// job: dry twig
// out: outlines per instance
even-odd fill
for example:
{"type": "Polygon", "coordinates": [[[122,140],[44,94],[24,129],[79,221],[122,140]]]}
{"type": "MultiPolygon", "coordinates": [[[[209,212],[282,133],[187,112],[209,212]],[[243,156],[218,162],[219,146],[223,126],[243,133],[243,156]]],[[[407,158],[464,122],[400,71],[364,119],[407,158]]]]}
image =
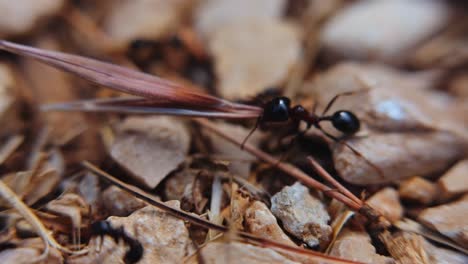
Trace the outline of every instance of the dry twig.
{"type": "MultiPolygon", "coordinates": [[[[90,163],[85,161],[82,165],[97,175],[106,179],[116,186],[130,193],[136,197],[162,210],[175,217],[189,222],[192,224],[205,228],[225,233],[230,231],[229,227],[218,225],[203,219],[198,216],[169,206],[164,203],[159,201],[152,195],[134,186],[127,184],[103,171],[90,163]]],[[[237,232],[235,233],[238,237],[264,247],[271,247],[279,249],[288,250],[288,251],[306,255],[312,259],[320,261],[325,261],[328,263],[360,263],[329,256],[322,253],[297,247],[294,247],[263,238],[255,236],[251,234],[243,232],[237,232]]]]}

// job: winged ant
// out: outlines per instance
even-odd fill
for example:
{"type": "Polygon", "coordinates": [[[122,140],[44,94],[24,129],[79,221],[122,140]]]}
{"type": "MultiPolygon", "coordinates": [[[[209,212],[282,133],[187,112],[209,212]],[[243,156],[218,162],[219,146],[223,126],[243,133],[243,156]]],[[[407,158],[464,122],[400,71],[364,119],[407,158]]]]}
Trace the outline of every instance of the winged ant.
{"type": "MultiPolygon", "coordinates": [[[[310,112],[300,105],[292,107],[290,99],[286,97],[276,97],[266,103],[263,107],[232,102],[192,89],[186,88],[167,80],[142,72],[80,56],[35,48],[6,41],[0,39],[0,49],[35,59],[55,67],[77,75],[94,83],[140,97],[86,100],[48,105],[44,106],[44,110],[78,111],[91,112],[111,112],[170,115],[232,119],[242,119],[257,118],[255,126],[245,139],[244,144],[258,127],[267,128],[272,125],[281,125],[292,122],[299,129],[299,122],[305,122],[308,128],[314,127],[318,129],[326,136],[334,141],[342,143],[376,169],[379,175],[383,175],[380,169],[347,143],[340,140],[322,128],[321,123],[325,121],[329,122],[346,136],[354,135],[360,128],[360,122],[354,113],[346,110],[339,110],[331,115],[327,115],[328,111],[340,96],[353,94],[360,91],[347,92],[336,95],[327,105],[321,115],[315,114],[315,110],[310,112]]],[[[303,131],[298,134],[306,133],[303,131]]]]}

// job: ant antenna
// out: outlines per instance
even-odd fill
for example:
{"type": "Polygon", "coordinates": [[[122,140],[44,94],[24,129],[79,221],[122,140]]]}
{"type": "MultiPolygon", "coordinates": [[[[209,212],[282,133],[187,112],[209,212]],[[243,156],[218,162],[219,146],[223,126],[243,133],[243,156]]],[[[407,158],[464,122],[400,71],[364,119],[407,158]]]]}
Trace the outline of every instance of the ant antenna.
{"type": "Polygon", "coordinates": [[[360,93],[368,92],[371,90],[368,88],[364,88],[366,89],[363,89],[351,91],[344,92],[337,94],[330,100],[325,108],[322,113],[322,116],[324,116],[335,102],[336,102],[337,99],[343,96],[347,96],[354,95],[360,93]]]}

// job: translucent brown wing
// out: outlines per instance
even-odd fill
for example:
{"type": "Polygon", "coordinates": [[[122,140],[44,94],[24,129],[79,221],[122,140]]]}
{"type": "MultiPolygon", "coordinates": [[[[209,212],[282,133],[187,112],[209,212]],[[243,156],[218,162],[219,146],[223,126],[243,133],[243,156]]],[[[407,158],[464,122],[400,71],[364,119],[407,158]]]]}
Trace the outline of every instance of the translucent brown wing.
{"type": "Polygon", "coordinates": [[[201,107],[197,107],[185,108],[175,105],[171,102],[163,101],[156,99],[150,99],[134,97],[129,98],[120,98],[102,99],[86,100],[64,103],[50,104],[42,106],[42,110],[47,111],[70,111],[93,112],[114,112],[121,113],[144,114],[155,114],[194,117],[207,117],[212,118],[235,119],[258,118],[259,114],[248,110],[227,111],[213,110],[209,108],[201,107]]]}
{"type": "Polygon", "coordinates": [[[263,110],[259,107],[249,105],[234,103],[197,91],[183,87],[177,84],[161,78],[131,69],[108,63],[80,56],[35,48],[6,41],[0,39],[0,48],[16,54],[35,59],[52,66],[74,74],[97,84],[124,92],[130,94],[144,97],[144,98],[157,100],[161,104],[169,104],[174,107],[190,109],[200,107],[211,111],[234,112],[248,112],[252,115],[260,115],[263,110]]]}

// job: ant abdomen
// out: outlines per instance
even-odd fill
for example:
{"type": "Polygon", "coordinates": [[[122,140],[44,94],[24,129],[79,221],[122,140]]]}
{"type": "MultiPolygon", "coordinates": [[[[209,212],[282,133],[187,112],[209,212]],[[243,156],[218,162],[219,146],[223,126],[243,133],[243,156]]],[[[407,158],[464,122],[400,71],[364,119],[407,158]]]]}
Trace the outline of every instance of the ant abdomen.
{"type": "Polygon", "coordinates": [[[330,119],[334,127],[341,132],[347,135],[351,135],[356,133],[359,131],[360,127],[360,122],[356,115],[349,111],[341,110],[336,112],[332,115],[330,119]]]}

